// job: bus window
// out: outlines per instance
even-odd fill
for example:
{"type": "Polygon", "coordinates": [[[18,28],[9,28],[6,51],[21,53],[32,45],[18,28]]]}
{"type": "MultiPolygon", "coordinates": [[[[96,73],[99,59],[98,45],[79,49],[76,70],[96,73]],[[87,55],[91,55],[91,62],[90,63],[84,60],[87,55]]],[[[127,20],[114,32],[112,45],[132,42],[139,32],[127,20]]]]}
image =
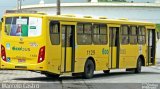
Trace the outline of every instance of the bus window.
{"type": "Polygon", "coordinates": [[[42,29],[42,18],[30,17],[7,17],[5,23],[5,31],[6,35],[13,36],[18,36],[29,37],[33,37],[40,36],[42,32],[41,33],[42,29]]]}
{"type": "Polygon", "coordinates": [[[121,37],[122,35],[121,40],[121,44],[128,44],[129,42],[129,34],[128,36],[129,32],[129,29],[127,25],[125,25],[121,27],[121,37]]]}
{"type": "Polygon", "coordinates": [[[73,35],[72,30],[72,26],[62,25],[62,31],[61,29],[62,33],[62,47],[65,47],[65,43],[67,40],[66,47],[72,47],[72,33],[73,35]],[[66,35],[66,40],[65,37],[65,33],[66,35]]]}
{"type": "Polygon", "coordinates": [[[96,24],[94,25],[93,26],[93,40],[94,44],[107,44],[107,26],[104,24],[98,24],[100,25],[96,24]]]}
{"type": "Polygon", "coordinates": [[[145,44],[146,42],[146,31],[145,27],[141,27],[143,26],[139,27],[138,32],[138,43],[141,44],[145,44]]]}
{"type": "Polygon", "coordinates": [[[100,31],[99,32],[100,29],[98,24],[94,24],[93,27],[93,40],[94,44],[100,44],[100,35],[99,37],[100,31]]]}
{"type": "Polygon", "coordinates": [[[83,34],[84,33],[83,30],[83,24],[78,24],[77,27],[77,33],[79,34],[83,34]]]}
{"type": "Polygon", "coordinates": [[[110,41],[109,45],[112,47],[114,47],[118,46],[118,37],[117,33],[118,35],[118,30],[116,29],[119,29],[115,27],[111,27],[109,28],[110,34],[109,32],[110,36],[110,41]]]}
{"type": "Polygon", "coordinates": [[[90,35],[91,33],[91,24],[84,24],[84,33],[90,35]]]}
{"type": "Polygon", "coordinates": [[[50,38],[52,45],[56,45],[60,44],[60,34],[59,27],[59,23],[54,23],[56,22],[52,21],[50,23],[50,38]]]}
{"type": "Polygon", "coordinates": [[[100,24],[100,40],[101,44],[107,44],[107,26],[104,24],[100,24]]]}
{"type": "Polygon", "coordinates": [[[93,25],[86,23],[87,24],[83,24],[79,23],[81,24],[77,24],[77,43],[80,45],[85,45],[92,44],[91,33],[91,26],[93,25]]]}
{"type": "Polygon", "coordinates": [[[130,29],[130,44],[137,44],[137,27],[135,26],[131,26],[130,29]]]}

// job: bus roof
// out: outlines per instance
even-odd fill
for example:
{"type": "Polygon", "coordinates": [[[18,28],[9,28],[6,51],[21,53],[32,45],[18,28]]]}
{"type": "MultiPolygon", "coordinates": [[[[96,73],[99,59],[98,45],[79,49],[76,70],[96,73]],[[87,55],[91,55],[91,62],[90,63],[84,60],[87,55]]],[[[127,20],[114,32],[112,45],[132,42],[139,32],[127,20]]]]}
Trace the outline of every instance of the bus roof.
{"type": "Polygon", "coordinates": [[[109,19],[106,17],[93,18],[90,16],[78,17],[74,15],[49,15],[42,13],[8,13],[4,15],[4,17],[8,17],[19,16],[25,16],[40,17],[45,17],[52,20],[52,19],[56,20],[65,21],[69,21],[74,22],[72,21],[79,22],[87,22],[85,23],[90,22],[101,23],[120,24],[125,24],[140,25],[150,25],[154,26],[153,25],[155,26],[155,24],[151,22],[139,21],[129,20],[124,18],[116,19],[109,19]]]}
{"type": "Polygon", "coordinates": [[[69,21],[84,22],[91,22],[100,23],[115,24],[130,24],[135,25],[133,24],[138,25],[154,25],[155,27],[155,24],[151,22],[139,21],[130,20],[122,18],[118,19],[113,19],[103,18],[99,18],[85,17],[87,16],[82,17],[78,17],[66,16],[60,15],[56,15],[54,16],[46,16],[47,18],[57,20],[65,21],[69,21]]]}

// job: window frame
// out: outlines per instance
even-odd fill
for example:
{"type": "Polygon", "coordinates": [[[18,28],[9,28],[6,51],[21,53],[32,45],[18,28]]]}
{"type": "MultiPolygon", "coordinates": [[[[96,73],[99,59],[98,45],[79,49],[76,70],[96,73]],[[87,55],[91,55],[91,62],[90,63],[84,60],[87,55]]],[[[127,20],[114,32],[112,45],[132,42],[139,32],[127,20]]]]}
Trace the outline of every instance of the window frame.
{"type": "Polygon", "coordinates": [[[77,45],[91,45],[92,43],[92,23],[87,22],[89,23],[82,22],[78,22],[76,26],[76,32],[77,38],[76,36],[77,40],[77,45]],[[78,40],[78,35],[90,35],[91,37],[91,42],[89,43],[90,42],[83,44],[85,43],[80,43],[78,42],[79,38],[78,40]],[[90,26],[90,28],[91,32],[89,33],[85,33],[85,25],[86,25],[89,24],[90,26]],[[78,33],[78,25],[81,24],[82,24],[83,28],[83,33],[78,33]]]}
{"type": "Polygon", "coordinates": [[[121,32],[120,31],[121,39],[120,44],[123,45],[128,45],[130,41],[129,34],[129,29],[130,31],[129,25],[122,25],[120,26],[121,32]],[[122,43],[122,36],[128,36],[128,42],[126,43],[122,43]],[[124,34],[123,32],[123,28],[122,30],[123,26],[127,26],[128,30],[128,34],[124,34]]]}
{"type": "Polygon", "coordinates": [[[107,45],[108,43],[108,29],[106,24],[102,23],[95,23],[93,24],[92,25],[92,43],[95,45],[107,45]],[[106,36],[106,43],[103,43],[99,41],[99,43],[96,43],[94,39],[94,35],[102,36],[100,35],[105,36],[106,36]],[[105,28],[106,32],[107,33],[103,34],[101,32],[101,27],[102,25],[105,26],[106,30],[105,28]],[[98,26],[98,33],[94,33],[94,29],[93,29],[95,24],[96,25],[98,26]]]}
{"type": "Polygon", "coordinates": [[[134,45],[138,44],[138,32],[137,34],[138,26],[136,25],[130,25],[129,32],[129,39],[130,39],[131,36],[136,36],[137,38],[136,37],[137,41],[136,43],[131,43],[131,40],[129,40],[129,42],[129,44],[134,45]],[[131,30],[132,27],[136,27],[136,34],[132,34],[132,30],[131,32],[132,28],[131,30]]]}
{"type": "MultiPolygon", "coordinates": [[[[51,45],[60,45],[60,23],[61,22],[52,20],[50,21],[49,22],[49,32],[51,45]],[[52,33],[53,34],[58,34],[59,36],[59,42],[57,44],[53,44],[52,39],[51,41],[51,24],[53,21],[53,25],[56,24],[58,24],[58,33],[52,33]]],[[[53,28],[52,27],[52,29],[53,29],[53,28]]]]}
{"type": "Polygon", "coordinates": [[[41,17],[29,16],[11,16],[13,17],[8,16],[10,17],[5,17],[5,27],[4,32],[6,36],[17,37],[23,37],[34,38],[39,37],[43,35],[43,30],[42,25],[43,19],[41,17]],[[28,23],[34,19],[40,20],[38,21],[42,23],[40,23],[35,25],[36,24],[32,25],[29,25],[32,23],[28,23]],[[20,23],[18,25],[17,20],[19,19],[26,19],[26,24],[20,23]],[[28,31],[32,29],[36,29],[38,31],[34,32],[39,34],[34,34],[33,32],[30,36],[29,33],[31,31],[28,31]],[[21,33],[19,34],[15,33],[15,29],[17,30],[17,28],[19,28],[22,30],[19,32],[18,33],[21,33]],[[7,25],[10,25],[10,30],[7,29],[7,25]],[[37,27],[42,27],[39,29],[37,29],[37,27]],[[25,33],[22,32],[24,31],[25,33]]]}
{"type": "Polygon", "coordinates": [[[137,39],[138,43],[138,44],[142,44],[142,45],[146,44],[146,27],[144,26],[138,26],[138,31],[137,29],[138,38],[137,36],[138,41],[137,39]],[[141,28],[144,27],[145,34],[143,36],[143,30],[141,34],[139,34],[139,32],[140,28],[141,28]],[[142,36],[142,39],[144,36],[144,42],[140,43],[139,40],[139,36],[142,36]]]}

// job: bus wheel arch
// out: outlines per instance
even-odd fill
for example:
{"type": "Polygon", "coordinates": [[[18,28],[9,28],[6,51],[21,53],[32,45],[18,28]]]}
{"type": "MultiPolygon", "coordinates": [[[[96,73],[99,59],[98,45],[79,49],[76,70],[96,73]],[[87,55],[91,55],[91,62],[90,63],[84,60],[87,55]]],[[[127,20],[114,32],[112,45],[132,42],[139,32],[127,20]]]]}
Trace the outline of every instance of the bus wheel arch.
{"type": "MultiPolygon", "coordinates": [[[[137,58],[139,59],[140,57],[142,64],[142,66],[145,66],[145,59],[143,55],[141,55],[137,58]]],[[[138,60],[137,59],[137,61],[138,61],[138,60]]]]}
{"type": "Polygon", "coordinates": [[[95,66],[95,62],[93,58],[91,57],[87,58],[87,59],[84,66],[84,70],[83,75],[82,73],[83,78],[88,79],[92,78],[94,74],[95,66]]]}
{"type": "Polygon", "coordinates": [[[96,65],[95,61],[93,57],[88,57],[86,61],[85,64],[87,61],[87,60],[91,60],[94,64],[94,70],[96,70],[96,65]]]}
{"type": "Polygon", "coordinates": [[[141,73],[142,66],[144,66],[144,56],[142,55],[140,55],[137,60],[135,71],[135,73],[141,73]]]}

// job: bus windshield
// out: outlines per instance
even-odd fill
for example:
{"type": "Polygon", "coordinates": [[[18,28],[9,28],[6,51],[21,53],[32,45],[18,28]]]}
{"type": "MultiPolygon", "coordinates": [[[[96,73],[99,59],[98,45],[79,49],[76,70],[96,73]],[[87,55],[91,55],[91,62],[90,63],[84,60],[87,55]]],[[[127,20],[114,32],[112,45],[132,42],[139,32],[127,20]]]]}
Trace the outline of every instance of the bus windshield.
{"type": "Polygon", "coordinates": [[[29,37],[33,37],[40,36],[42,32],[41,33],[42,29],[42,18],[30,17],[7,17],[5,21],[5,31],[6,35],[11,36],[16,36],[29,37]]]}

